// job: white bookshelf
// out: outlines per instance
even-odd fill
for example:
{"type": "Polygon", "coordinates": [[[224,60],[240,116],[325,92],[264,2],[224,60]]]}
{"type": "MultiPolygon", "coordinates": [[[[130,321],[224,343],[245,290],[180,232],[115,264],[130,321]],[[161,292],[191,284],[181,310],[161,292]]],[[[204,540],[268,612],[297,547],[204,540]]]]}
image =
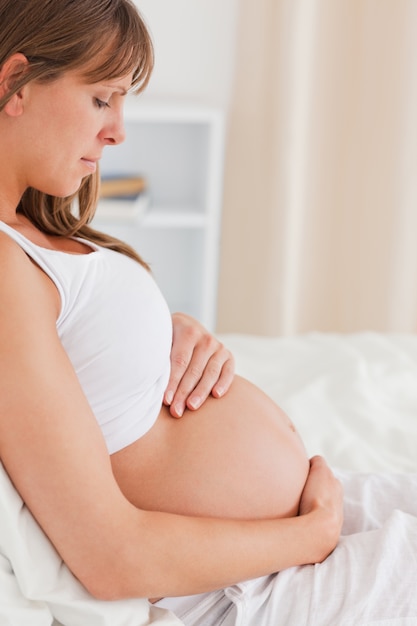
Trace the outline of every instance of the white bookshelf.
{"type": "Polygon", "coordinates": [[[172,312],[182,311],[192,315],[214,331],[216,319],[219,246],[221,211],[224,145],[224,125],[222,112],[210,108],[188,104],[150,102],[133,98],[127,102],[125,115],[126,139],[120,146],[106,148],[101,164],[101,173],[115,175],[120,174],[143,175],[148,181],[148,197],[139,199],[136,205],[124,200],[111,201],[107,200],[100,202],[93,225],[130,243],[148,262],[172,312]]]}

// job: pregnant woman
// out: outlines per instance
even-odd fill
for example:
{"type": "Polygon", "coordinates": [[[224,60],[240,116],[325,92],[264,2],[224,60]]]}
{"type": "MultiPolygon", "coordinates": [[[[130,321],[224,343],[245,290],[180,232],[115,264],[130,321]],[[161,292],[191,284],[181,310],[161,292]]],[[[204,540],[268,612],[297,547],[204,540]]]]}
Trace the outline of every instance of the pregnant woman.
{"type": "MultiPolygon", "coordinates": [[[[0,1],[0,369],[0,458],[21,496],[70,569],[93,595],[103,598],[183,596],[219,589],[240,581],[272,573],[286,567],[323,560],[337,544],[342,518],[341,488],[321,458],[309,462],[300,439],[288,417],[257,388],[237,376],[222,398],[213,398],[227,360],[208,350],[200,379],[205,382],[216,371],[212,396],[177,420],[163,402],[171,371],[171,350],[177,350],[181,328],[189,326],[205,337],[198,324],[183,316],[174,316],[174,343],[171,315],[145,263],[129,247],[88,227],[97,201],[99,159],[104,148],[123,142],[123,103],[127,92],[144,88],[152,66],[152,47],[143,22],[130,0],[29,0],[25,2],[0,1]]],[[[194,352],[201,351],[201,342],[196,338],[194,352]]],[[[184,381],[194,366],[191,357],[184,381]]]]}

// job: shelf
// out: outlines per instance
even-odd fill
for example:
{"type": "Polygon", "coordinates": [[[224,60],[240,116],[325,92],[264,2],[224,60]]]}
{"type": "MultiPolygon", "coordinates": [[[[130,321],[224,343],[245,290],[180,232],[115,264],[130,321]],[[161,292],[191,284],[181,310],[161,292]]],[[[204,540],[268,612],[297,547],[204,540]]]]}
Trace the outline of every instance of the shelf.
{"type": "Polygon", "coordinates": [[[206,224],[207,220],[205,215],[201,214],[186,212],[172,212],[161,210],[153,210],[153,209],[145,214],[141,222],[143,226],[150,228],[163,228],[167,227],[172,228],[198,228],[204,228],[206,224]]]}
{"type": "Polygon", "coordinates": [[[194,212],[152,208],[148,210],[146,207],[142,209],[129,202],[123,201],[107,201],[100,201],[94,220],[96,222],[117,222],[121,224],[131,224],[133,223],[145,228],[200,229],[205,228],[207,221],[206,215],[194,212]]]}
{"type": "Polygon", "coordinates": [[[212,331],[215,327],[217,288],[217,271],[219,251],[224,141],[223,115],[219,111],[191,104],[165,103],[129,98],[125,112],[126,141],[105,151],[100,166],[103,176],[116,177],[135,176],[146,180],[146,202],[105,199],[101,200],[92,226],[130,243],[149,264],[171,310],[181,310],[197,318],[212,331]]]}
{"type": "Polygon", "coordinates": [[[96,213],[94,219],[101,221],[110,221],[137,222],[142,220],[149,206],[149,197],[145,194],[141,194],[138,198],[132,201],[121,199],[100,199],[98,204],[96,213]]]}
{"type": "Polygon", "coordinates": [[[126,118],[126,140],[121,144],[104,151],[101,167],[102,174],[112,176],[125,175],[142,176],[146,181],[151,205],[157,207],[165,206],[194,207],[202,213],[207,205],[207,198],[211,184],[211,169],[210,156],[212,152],[211,139],[211,125],[207,122],[197,121],[189,122],[155,118],[144,120],[137,111],[138,119],[126,118]]]}

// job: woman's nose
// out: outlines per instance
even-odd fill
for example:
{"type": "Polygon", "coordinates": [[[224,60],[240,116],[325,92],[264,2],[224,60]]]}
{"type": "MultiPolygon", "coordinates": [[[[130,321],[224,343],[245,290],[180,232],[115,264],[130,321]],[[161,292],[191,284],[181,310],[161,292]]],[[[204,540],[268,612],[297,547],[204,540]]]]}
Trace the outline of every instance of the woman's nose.
{"type": "Polygon", "coordinates": [[[103,129],[101,134],[103,140],[109,145],[116,145],[122,143],[125,139],[126,135],[125,131],[123,115],[122,113],[118,113],[114,115],[114,116],[103,129]]]}

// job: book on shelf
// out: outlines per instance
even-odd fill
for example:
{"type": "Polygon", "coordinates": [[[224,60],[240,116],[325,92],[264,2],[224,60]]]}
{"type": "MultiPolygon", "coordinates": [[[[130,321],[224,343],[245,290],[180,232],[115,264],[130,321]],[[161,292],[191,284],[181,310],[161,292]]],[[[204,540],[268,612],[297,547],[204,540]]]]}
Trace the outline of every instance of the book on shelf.
{"type": "Polygon", "coordinates": [[[100,195],[96,215],[97,219],[138,219],[144,215],[149,203],[149,199],[146,179],[142,176],[138,175],[112,175],[110,176],[102,176],[100,187],[100,195]]]}
{"type": "Polygon", "coordinates": [[[141,193],[145,192],[147,188],[146,180],[143,176],[129,175],[117,175],[113,176],[102,176],[100,187],[100,198],[107,198],[133,200],[141,193]]]}

